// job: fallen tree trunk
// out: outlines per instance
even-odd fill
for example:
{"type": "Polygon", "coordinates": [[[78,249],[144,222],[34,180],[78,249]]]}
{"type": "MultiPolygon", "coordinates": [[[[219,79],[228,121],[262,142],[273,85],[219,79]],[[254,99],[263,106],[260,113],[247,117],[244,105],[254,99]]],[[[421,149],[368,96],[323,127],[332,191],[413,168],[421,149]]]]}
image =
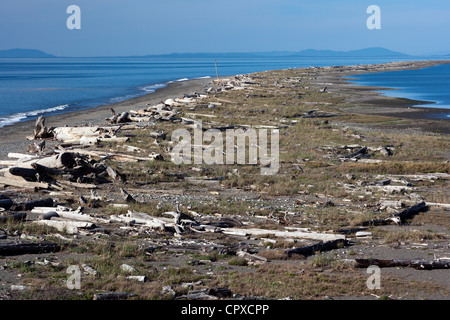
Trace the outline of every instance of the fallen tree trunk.
{"type": "Polygon", "coordinates": [[[115,216],[113,215],[110,217],[112,221],[119,221],[127,223],[133,223],[142,224],[149,227],[158,229],[165,230],[168,219],[158,218],[153,217],[145,213],[133,212],[129,211],[126,215],[115,216]]]}
{"type": "Polygon", "coordinates": [[[433,269],[450,269],[450,260],[434,260],[412,259],[399,259],[389,260],[367,259],[355,259],[356,262],[355,265],[356,268],[366,268],[373,265],[377,266],[381,268],[398,267],[412,267],[416,269],[432,270],[433,269]]]}
{"type": "Polygon", "coordinates": [[[163,160],[163,158],[160,154],[156,154],[150,155],[147,157],[140,157],[126,154],[122,154],[113,152],[105,152],[88,150],[78,149],[73,149],[72,152],[77,153],[81,155],[85,155],[96,158],[103,159],[109,158],[125,162],[151,161],[156,160],[163,160]]]}
{"type": "Polygon", "coordinates": [[[45,215],[52,213],[56,214],[57,216],[58,217],[66,219],[80,221],[89,222],[96,223],[94,222],[99,222],[108,223],[109,220],[100,219],[100,218],[93,217],[87,214],[84,214],[79,211],[66,210],[62,208],[54,207],[36,207],[30,212],[40,214],[45,218],[45,215]]]}
{"type": "Polygon", "coordinates": [[[421,202],[400,212],[396,214],[395,214],[391,217],[383,219],[377,219],[366,221],[360,224],[363,226],[369,226],[384,225],[392,223],[400,224],[404,223],[407,219],[411,218],[416,214],[422,211],[426,211],[428,208],[425,202],[421,202]]]}
{"type": "Polygon", "coordinates": [[[66,232],[69,234],[76,234],[80,231],[77,229],[91,229],[96,227],[93,223],[80,221],[55,220],[51,219],[53,220],[43,220],[33,221],[33,223],[43,225],[47,225],[47,226],[56,228],[57,230],[62,232],[66,232]]]}
{"type": "Polygon", "coordinates": [[[291,232],[287,231],[272,230],[260,229],[247,229],[231,228],[221,229],[222,233],[228,234],[244,236],[251,235],[261,236],[262,235],[272,235],[277,237],[288,238],[299,238],[315,240],[328,241],[336,240],[341,239],[345,240],[345,235],[308,232],[295,231],[291,232]]]}
{"type": "Polygon", "coordinates": [[[86,189],[97,189],[98,187],[94,184],[80,183],[68,181],[66,181],[60,180],[62,181],[58,181],[58,183],[64,186],[79,189],[77,188],[86,189]]]}
{"type": "Polygon", "coordinates": [[[122,300],[127,299],[131,297],[136,296],[135,294],[127,292],[109,292],[105,293],[98,293],[94,294],[93,300],[122,300]]]}
{"type": "Polygon", "coordinates": [[[367,151],[367,147],[362,147],[362,148],[355,152],[348,155],[345,155],[341,158],[352,158],[360,154],[365,154],[367,151]]]}
{"type": "Polygon", "coordinates": [[[57,169],[49,168],[45,166],[41,165],[37,163],[32,163],[31,166],[34,170],[40,174],[47,175],[57,175],[61,174],[61,171],[57,169]]]}
{"type": "Polygon", "coordinates": [[[14,203],[13,202],[11,199],[1,199],[0,202],[0,207],[5,209],[8,210],[9,210],[14,203]]]}
{"type": "Polygon", "coordinates": [[[241,250],[237,252],[236,255],[247,260],[254,261],[269,262],[269,260],[267,258],[254,254],[249,253],[242,250],[241,250]]]}
{"type": "Polygon", "coordinates": [[[219,298],[215,296],[207,294],[206,292],[202,291],[201,292],[189,293],[175,298],[178,300],[218,300],[219,298]]]}
{"type": "Polygon", "coordinates": [[[11,207],[11,210],[16,211],[27,211],[31,210],[36,207],[48,207],[53,206],[54,202],[53,203],[53,199],[49,198],[45,199],[39,200],[33,200],[20,204],[15,205],[11,207]]]}
{"type": "Polygon", "coordinates": [[[208,225],[221,228],[226,228],[239,227],[243,226],[242,222],[239,221],[239,220],[232,218],[221,218],[218,220],[203,220],[202,219],[201,224],[206,225],[208,225]]]}
{"type": "Polygon", "coordinates": [[[75,161],[73,153],[65,152],[64,152],[57,155],[40,159],[33,162],[48,168],[57,169],[71,168],[75,165],[75,161]]]}
{"type": "Polygon", "coordinates": [[[404,210],[399,213],[394,215],[395,222],[399,223],[403,223],[407,219],[411,218],[416,214],[422,211],[426,211],[427,210],[427,206],[425,202],[422,202],[404,210]]]}
{"type": "Polygon", "coordinates": [[[166,245],[154,247],[150,247],[143,250],[148,253],[152,253],[156,250],[164,250],[169,251],[180,252],[184,253],[187,252],[210,253],[215,251],[220,252],[226,249],[226,248],[227,247],[218,245],[196,244],[185,244],[181,245],[166,245]]]}
{"type": "Polygon", "coordinates": [[[117,137],[113,136],[115,137],[102,137],[98,138],[98,141],[102,142],[119,143],[124,143],[129,141],[130,139],[127,137],[117,137]]]}
{"type": "Polygon", "coordinates": [[[37,189],[48,189],[50,188],[50,184],[46,183],[34,182],[30,182],[23,179],[13,179],[4,177],[0,177],[0,185],[18,187],[18,188],[37,189]]]}
{"type": "Polygon", "coordinates": [[[60,245],[56,243],[47,243],[16,243],[0,244],[0,256],[10,256],[26,254],[36,254],[56,252],[60,251],[61,249],[60,245]]]}
{"type": "Polygon", "coordinates": [[[437,269],[450,269],[450,261],[448,260],[430,260],[432,261],[426,260],[416,260],[412,261],[411,266],[416,269],[430,270],[437,269]]]}
{"type": "Polygon", "coordinates": [[[10,220],[17,221],[22,221],[26,219],[27,215],[26,213],[18,213],[9,215],[1,216],[0,217],[0,222],[6,222],[10,220]]]}
{"type": "Polygon", "coordinates": [[[340,248],[346,245],[347,241],[343,239],[336,239],[338,240],[334,240],[325,242],[321,242],[313,245],[302,247],[291,249],[286,251],[288,257],[292,256],[294,254],[298,254],[306,256],[314,255],[315,253],[320,252],[332,250],[340,248]]]}
{"type": "Polygon", "coordinates": [[[52,130],[54,134],[56,140],[60,141],[79,140],[83,137],[98,137],[100,133],[99,131],[99,127],[98,126],[95,126],[91,127],[61,127],[53,128],[52,130]]]}
{"type": "Polygon", "coordinates": [[[9,173],[16,176],[20,176],[26,178],[31,178],[36,179],[37,170],[33,169],[17,167],[10,167],[9,169],[9,173]]]}

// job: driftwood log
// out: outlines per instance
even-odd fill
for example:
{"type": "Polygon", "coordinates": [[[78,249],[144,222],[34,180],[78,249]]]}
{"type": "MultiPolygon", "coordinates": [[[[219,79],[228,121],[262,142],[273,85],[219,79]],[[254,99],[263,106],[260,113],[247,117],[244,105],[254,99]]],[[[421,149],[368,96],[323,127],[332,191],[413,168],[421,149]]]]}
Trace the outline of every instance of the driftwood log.
{"type": "Polygon", "coordinates": [[[306,256],[314,255],[315,253],[337,249],[348,244],[348,241],[343,239],[336,239],[338,240],[334,240],[325,242],[321,242],[313,245],[302,247],[291,249],[286,251],[286,252],[289,257],[293,255],[294,254],[298,254],[306,256]]]}
{"type": "Polygon", "coordinates": [[[400,224],[404,223],[406,220],[411,218],[416,214],[420,212],[425,211],[429,208],[428,207],[425,202],[420,202],[420,203],[405,209],[400,212],[395,214],[391,217],[383,219],[377,219],[366,221],[361,224],[362,226],[383,225],[389,224],[393,223],[400,224]]]}
{"type": "Polygon", "coordinates": [[[76,234],[80,231],[78,230],[81,229],[87,230],[95,228],[95,224],[91,223],[92,222],[78,221],[72,221],[66,220],[59,218],[53,218],[50,220],[41,220],[33,221],[34,224],[45,225],[47,226],[56,228],[58,231],[65,232],[69,234],[76,234]]]}
{"type": "Polygon", "coordinates": [[[34,169],[17,167],[10,167],[9,169],[9,173],[16,176],[21,176],[21,177],[33,179],[35,181],[37,181],[37,176],[38,172],[34,169]]]}
{"type": "Polygon", "coordinates": [[[197,244],[182,244],[178,245],[172,244],[174,245],[166,245],[149,247],[143,250],[147,253],[150,254],[157,250],[161,250],[177,252],[183,253],[188,252],[194,252],[201,253],[206,254],[204,253],[219,252],[217,253],[227,252],[227,247],[219,245],[197,244]]]}
{"type": "Polygon", "coordinates": [[[75,166],[75,163],[74,154],[69,152],[64,152],[57,155],[40,159],[33,162],[48,168],[57,169],[71,168],[75,166]]]}
{"type": "Polygon", "coordinates": [[[268,230],[264,229],[260,229],[230,228],[225,228],[220,230],[225,234],[228,234],[242,236],[252,235],[257,236],[268,235],[272,235],[276,237],[287,238],[299,238],[324,241],[329,241],[341,239],[346,239],[345,235],[336,234],[320,233],[314,232],[292,231],[268,230]]]}
{"type": "Polygon", "coordinates": [[[6,222],[11,220],[16,221],[22,221],[26,219],[27,215],[26,213],[18,213],[14,214],[6,215],[1,215],[0,218],[0,222],[6,222]]]}
{"type": "Polygon", "coordinates": [[[381,268],[398,267],[412,267],[416,269],[432,270],[433,269],[450,269],[450,260],[435,260],[413,259],[399,259],[389,260],[367,259],[355,259],[356,262],[355,265],[356,268],[366,268],[373,265],[378,266],[381,268]]]}
{"type": "Polygon", "coordinates": [[[362,148],[353,153],[352,153],[348,155],[345,155],[341,158],[352,158],[361,154],[365,154],[367,151],[367,147],[362,147],[362,148]]]}
{"type": "Polygon", "coordinates": [[[108,292],[104,293],[98,293],[94,294],[93,300],[122,300],[127,299],[131,297],[136,296],[135,294],[127,292],[108,292]]]}
{"type": "Polygon", "coordinates": [[[57,252],[61,250],[61,246],[56,243],[52,243],[44,242],[42,243],[14,243],[0,244],[0,256],[9,256],[27,254],[37,254],[46,253],[57,252]]]}
{"type": "Polygon", "coordinates": [[[0,185],[7,186],[29,189],[48,189],[52,186],[48,183],[34,182],[32,182],[27,181],[21,177],[17,177],[21,179],[15,179],[7,177],[0,177],[0,185]]]}
{"type": "Polygon", "coordinates": [[[9,210],[14,203],[13,202],[11,199],[7,198],[8,199],[1,199],[0,202],[0,207],[3,208],[7,210],[9,210]]]}
{"type": "Polygon", "coordinates": [[[53,206],[54,203],[52,198],[46,198],[48,199],[35,200],[31,200],[24,203],[13,205],[10,210],[17,211],[29,211],[35,208],[36,207],[49,207],[53,206]]]}
{"type": "Polygon", "coordinates": [[[41,114],[36,121],[35,126],[33,133],[33,136],[29,137],[30,140],[41,139],[49,138],[53,136],[52,132],[45,125],[45,118],[41,114]]]}

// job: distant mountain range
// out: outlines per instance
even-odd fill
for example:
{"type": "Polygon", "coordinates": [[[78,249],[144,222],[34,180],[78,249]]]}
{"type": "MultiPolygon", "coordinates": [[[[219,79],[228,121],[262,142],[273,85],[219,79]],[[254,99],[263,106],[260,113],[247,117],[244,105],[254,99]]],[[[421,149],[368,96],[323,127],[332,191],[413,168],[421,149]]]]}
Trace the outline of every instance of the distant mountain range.
{"type": "MultiPolygon", "coordinates": [[[[297,52],[282,51],[264,52],[254,52],[242,53],[238,52],[222,53],[182,53],[156,54],[140,56],[131,56],[119,57],[122,58],[235,58],[286,57],[369,57],[407,57],[410,55],[403,53],[394,51],[380,47],[369,48],[347,51],[320,50],[310,49],[304,50],[297,52]]],[[[58,58],[58,57],[39,50],[31,49],[10,49],[8,50],[0,50],[0,58],[58,58]]]]}
{"type": "Polygon", "coordinates": [[[11,49],[7,50],[0,50],[0,58],[55,58],[56,56],[49,54],[39,50],[29,49],[11,49]]]}
{"type": "Polygon", "coordinates": [[[323,57],[358,57],[362,56],[367,57],[393,57],[410,56],[404,53],[394,51],[379,47],[374,47],[370,48],[356,50],[346,51],[319,50],[310,49],[301,51],[294,54],[294,56],[323,57]]]}
{"type": "Polygon", "coordinates": [[[281,52],[262,52],[236,53],[176,53],[157,55],[148,55],[143,57],[156,57],[163,58],[161,57],[182,58],[222,58],[224,57],[229,58],[274,57],[407,57],[409,55],[379,47],[370,48],[357,50],[347,51],[319,50],[310,49],[297,52],[279,51],[281,52]]]}

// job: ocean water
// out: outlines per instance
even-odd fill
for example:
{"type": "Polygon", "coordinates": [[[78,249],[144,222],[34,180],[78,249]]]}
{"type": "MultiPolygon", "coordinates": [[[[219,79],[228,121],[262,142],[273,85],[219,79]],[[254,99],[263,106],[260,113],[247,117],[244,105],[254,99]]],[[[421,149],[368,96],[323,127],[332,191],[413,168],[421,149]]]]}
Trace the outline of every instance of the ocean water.
{"type": "Polygon", "coordinates": [[[425,68],[417,70],[406,70],[390,72],[374,73],[370,73],[347,77],[358,80],[350,80],[356,84],[363,85],[377,86],[391,89],[387,90],[380,90],[379,92],[386,96],[393,97],[398,97],[429,102],[430,103],[417,105],[423,107],[449,109],[449,111],[437,114],[438,117],[450,118],[450,68],[450,64],[444,64],[425,68]]]}
{"type": "MultiPolygon", "coordinates": [[[[121,101],[149,93],[165,86],[172,81],[182,81],[204,77],[216,77],[214,59],[200,58],[81,58],[54,58],[52,59],[0,59],[0,127],[35,118],[40,115],[49,115],[90,108],[121,101]]],[[[217,59],[219,75],[224,76],[249,73],[274,69],[298,68],[305,67],[383,63],[395,61],[418,60],[417,58],[406,59],[380,58],[318,58],[275,57],[271,58],[226,58],[217,59]]],[[[443,103],[450,105],[450,101],[442,99],[443,103]]]]}

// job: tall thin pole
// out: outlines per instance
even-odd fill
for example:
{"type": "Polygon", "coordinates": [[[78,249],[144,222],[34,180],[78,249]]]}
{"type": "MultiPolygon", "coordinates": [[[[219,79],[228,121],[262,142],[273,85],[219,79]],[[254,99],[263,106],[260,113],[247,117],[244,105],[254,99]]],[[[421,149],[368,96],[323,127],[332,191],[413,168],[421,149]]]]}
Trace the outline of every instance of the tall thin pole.
{"type": "Polygon", "coordinates": [[[214,59],[216,72],[217,78],[217,80],[219,80],[219,76],[218,71],[216,59],[214,59]]]}

